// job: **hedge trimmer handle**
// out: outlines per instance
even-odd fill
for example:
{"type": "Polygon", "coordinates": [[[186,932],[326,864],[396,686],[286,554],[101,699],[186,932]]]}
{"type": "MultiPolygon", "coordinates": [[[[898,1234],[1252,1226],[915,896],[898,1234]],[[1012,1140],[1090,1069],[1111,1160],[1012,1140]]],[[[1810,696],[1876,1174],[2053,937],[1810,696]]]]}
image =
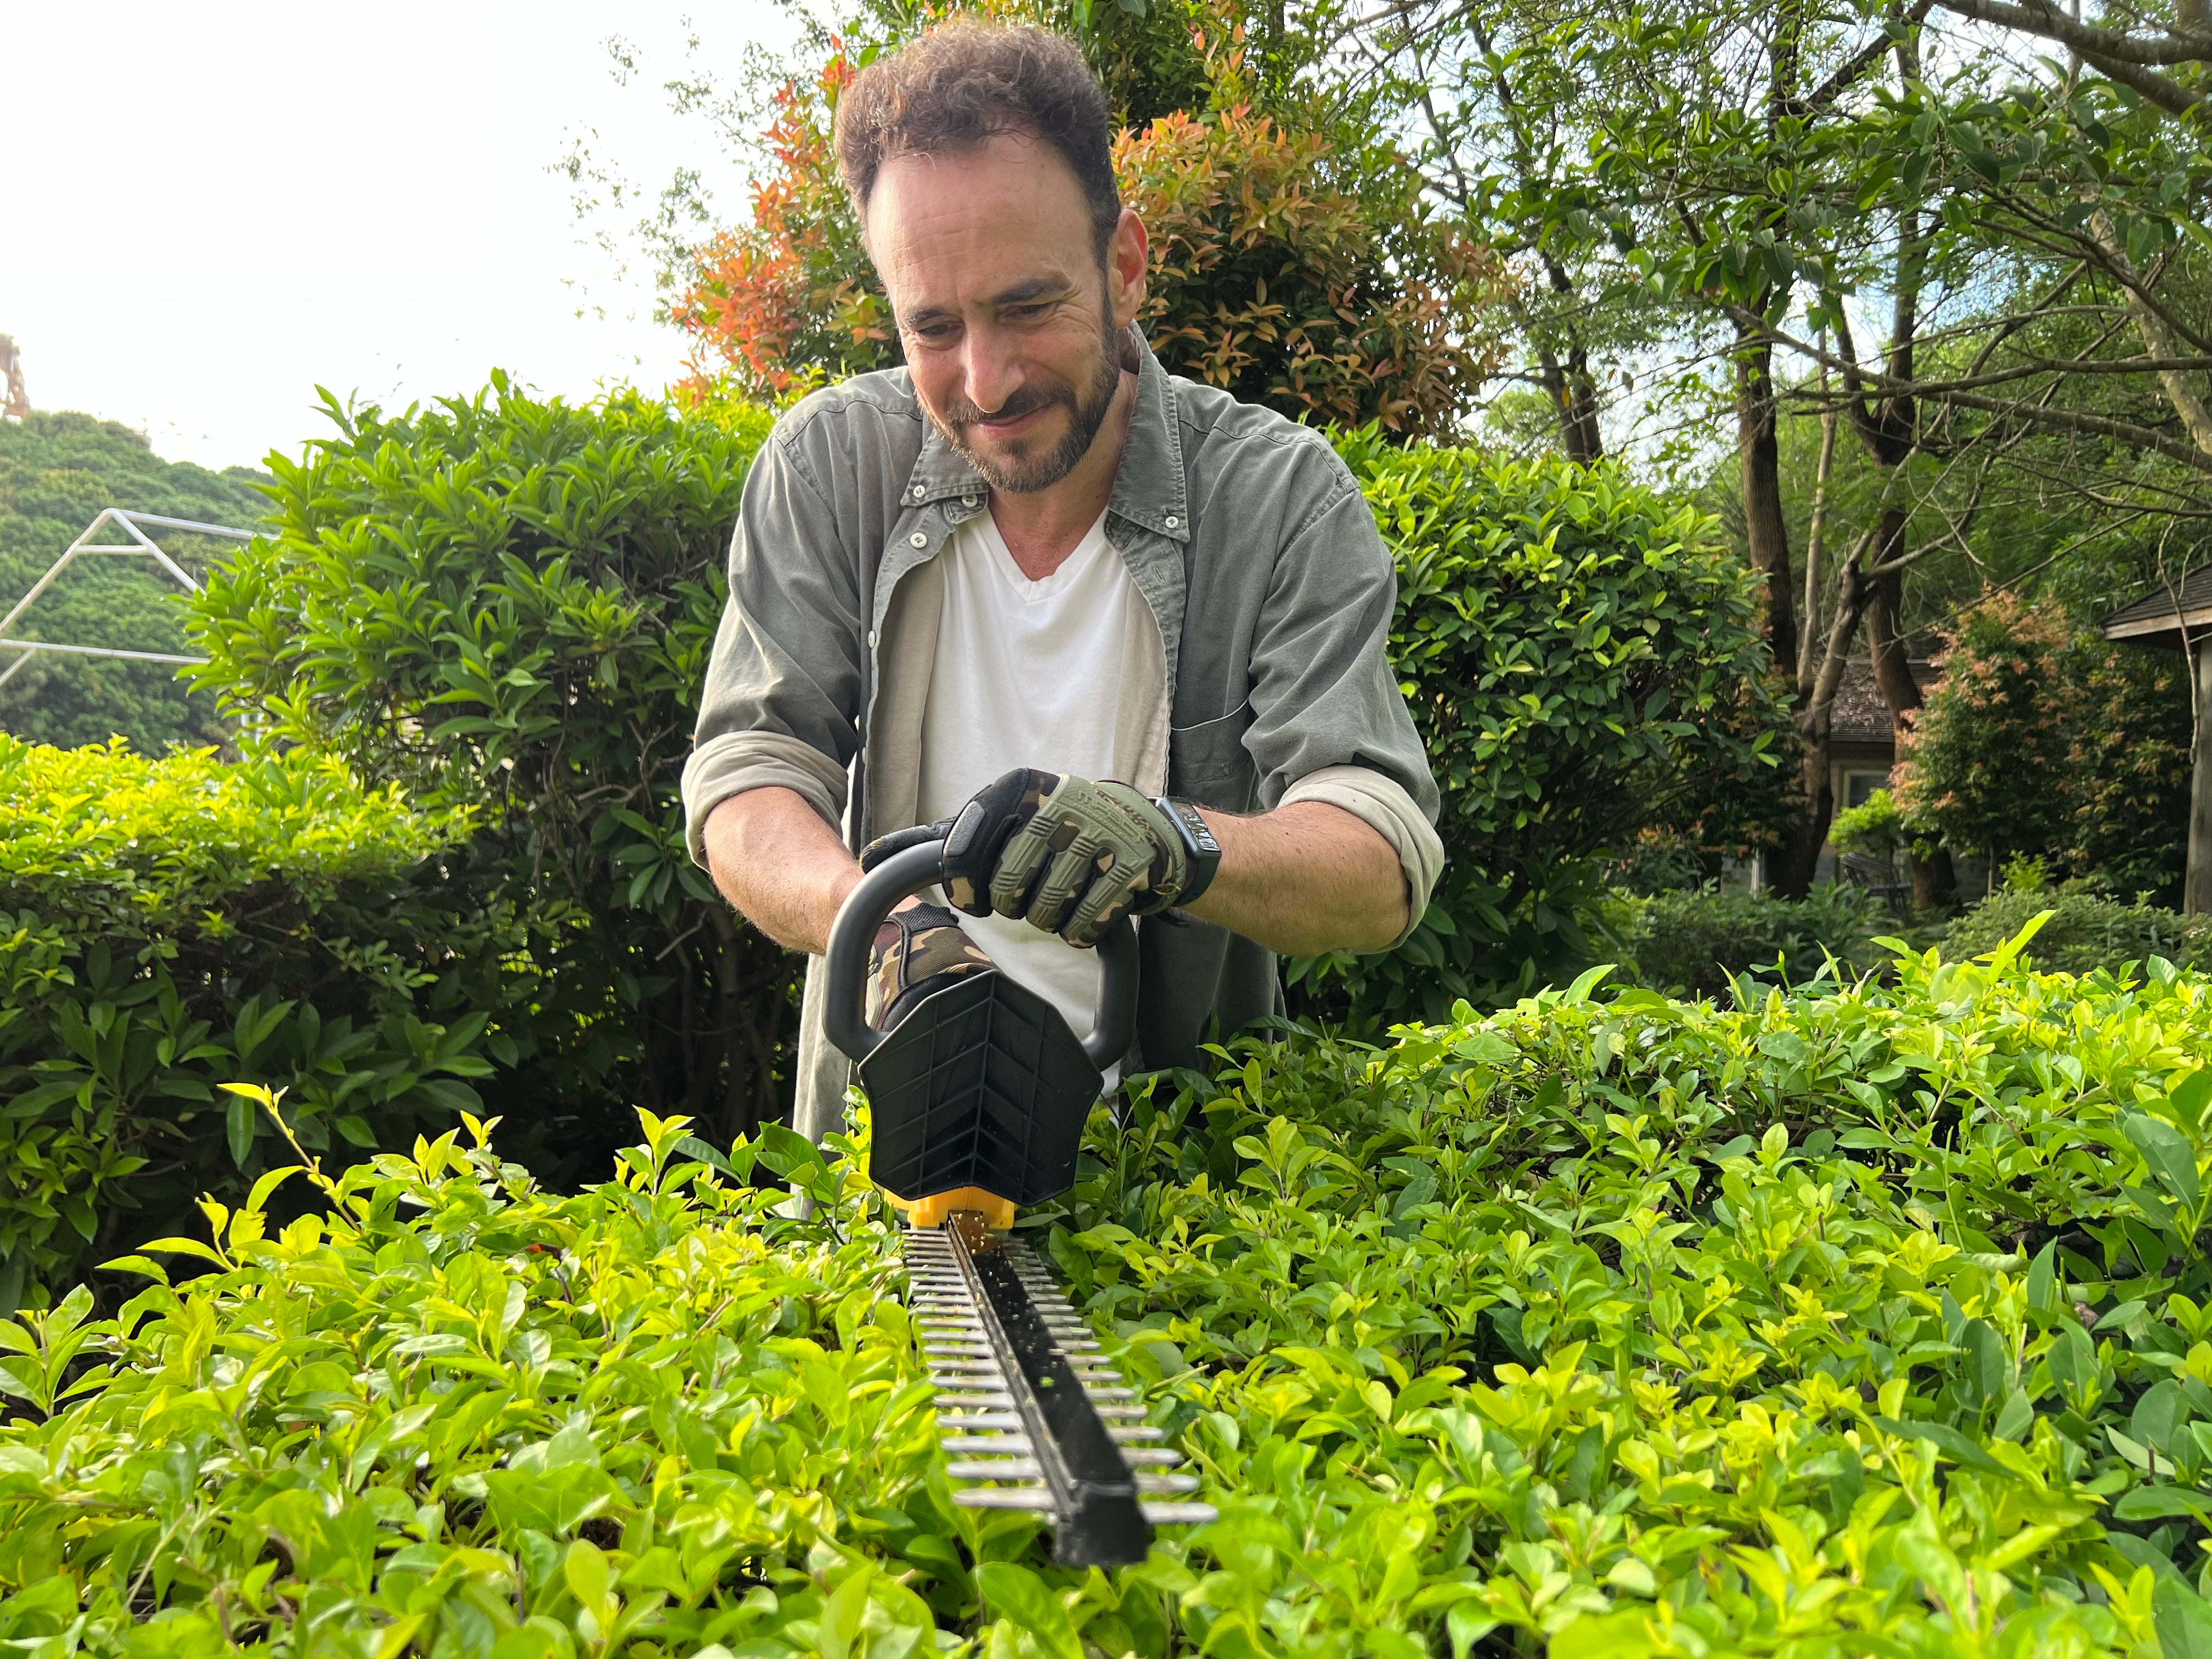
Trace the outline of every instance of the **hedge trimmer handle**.
{"type": "MultiPolygon", "coordinates": [[[[945,841],[941,836],[902,848],[876,865],[848,895],[834,921],[827,950],[825,1030],[831,1042],[854,1061],[865,1059],[884,1038],[865,1020],[866,982],[873,940],[882,923],[902,900],[942,883],[945,841]]],[[[1096,947],[1101,965],[1100,1003],[1092,1034],[1082,1042],[1083,1052],[1102,1075],[1126,1055],[1135,1032],[1139,963],[1133,927],[1125,915],[1105,931],[1096,947]]]]}

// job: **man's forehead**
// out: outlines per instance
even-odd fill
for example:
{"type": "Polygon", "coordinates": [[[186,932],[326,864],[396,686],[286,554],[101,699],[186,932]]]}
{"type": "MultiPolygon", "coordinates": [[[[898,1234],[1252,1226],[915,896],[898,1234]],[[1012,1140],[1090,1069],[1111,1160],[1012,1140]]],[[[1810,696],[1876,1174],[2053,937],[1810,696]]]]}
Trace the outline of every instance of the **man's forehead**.
{"type": "Polygon", "coordinates": [[[976,247],[1032,246],[1048,264],[1062,257],[1055,245],[1066,241],[1088,244],[1090,212],[1073,172],[1048,143],[1010,132],[974,147],[927,154],[906,154],[886,158],[870,194],[864,227],[869,248],[880,258],[910,258],[964,244],[976,247]]]}

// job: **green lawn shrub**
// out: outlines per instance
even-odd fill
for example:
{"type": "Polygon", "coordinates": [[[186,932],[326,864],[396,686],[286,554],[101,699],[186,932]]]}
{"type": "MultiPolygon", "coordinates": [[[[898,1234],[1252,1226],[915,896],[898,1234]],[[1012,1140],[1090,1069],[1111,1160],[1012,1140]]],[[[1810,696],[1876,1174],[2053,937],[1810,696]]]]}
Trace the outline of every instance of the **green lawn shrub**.
{"type": "Polygon", "coordinates": [[[2050,913],[2026,947],[2025,953],[2039,968],[2079,974],[2141,963],[2158,957],[2197,967],[2212,966],[2212,918],[2192,918],[2148,903],[2122,902],[2075,888],[2051,890],[1999,890],[1952,920],[1942,938],[1945,955],[1962,961],[2000,947],[2039,914],[2050,913]]]}
{"type": "Polygon", "coordinates": [[[774,1127],[732,1157],[791,1176],[817,1199],[803,1221],[722,1175],[681,1123],[652,1118],[608,1183],[561,1197],[490,1150],[477,1122],[337,1177],[315,1212],[276,1226],[257,1200],[127,1264],[149,1287],[106,1320],[83,1297],[0,1329],[12,1418],[0,1431],[0,1631],[31,1652],[499,1655],[1265,1655],[2178,1654],[2203,1643],[2212,1423],[2212,1269],[2198,1243],[2212,1206],[2212,981],[2158,963],[2139,981],[1942,962],[1907,956],[1887,982],[1819,983],[1726,1009],[1580,982],[1486,1018],[1467,1007],[1380,1050],[1286,1031],[1239,1043],[1219,1073],[1138,1085],[1117,1127],[1100,1112],[1076,1192],[1031,1220],[1108,1351],[1200,1470],[1222,1517],[1113,1576],[1054,1569],[1031,1518],[956,1510],[928,1427],[932,1394],[902,1305],[893,1231],[840,1142],[823,1158],[774,1127]]]}
{"type": "Polygon", "coordinates": [[[1790,901],[1773,893],[1699,888],[1659,893],[1629,901],[1630,921],[1623,930],[1625,955],[1643,983],[1672,994],[1728,1000],[1732,978],[1802,982],[1826,971],[1831,957],[1845,977],[1887,958],[1871,941],[1898,930],[1898,924],[1879,902],[1859,890],[1833,884],[1816,889],[1803,901],[1790,901]]]}
{"type": "Polygon", "coordinates": [[[481,1102],[465,1079],[489,1071],[483,978],[495,975],[501,942],[456,921],[447,855],[468,822],[426,817],[392,787],[365,788],[337,761],[301,754],[229,765],[206,750],[149,759],[119,744],[62,750],[0,736],[0,1308],[39,1300],[135,1235],[174,1231],[203,1191],[239,1189],[263,1170],[272,1139],[244,1102],[217,1092],[226,1081],[269,1081],[290,1089],[295,1131],[313,1148],[400,1144],[481,1102]]]}
{"type": "Polygon", "coordinates": [[[518,930],[515,995],[487,1012],[515,1044],[520,1060],[499,1088],[509,1121],[555,1127],[564,1174],[600,1168],[629,1122],[629,1102],[711,1121],[726,1139],[783,1109],[784,1039],[795,1030],[794,958],[733,917],[685,853],[678,789],[708,653],[726,591],[723,567],[747,467],[773,416],[747,404],[691,414],[628,392],[580,406],[531,396],[501,375],[480,395],[399,413],[331,405],[335,431],[295,463],[274,457],[273,531],[212,580],[195,607],[194,635],[211,661],[196,674],[267,744],[336,755],[371,783],[398,782],[430,810],[472,811],[477,828],[463,854],[494,915],[518,930]]]}
{"type": "Polygon", "coordinates": [[[1583,468],[1555,458],[1522,462],[1451,447],[1391,447],[1369,429],[1337,437],[1398,560],[1401,593],[1390,648],[1443,797],[1441,833],[1451,858],[1422,926],[1395,953],[1382,957],[1331,957],[1293,964],[1288,977],[1314,1011],[1368,1026],[1442,1016],[1462,997],[1492,1005],[1570,978],[1597,957],[1589,923],[1604,899],[1598,855],[1629,843],[1642,827],[1692,819],[1718,794],[1765,775],[1784,715],[1764,678],[1766,651],[1754,623],[1754,583],[1708,514],[1634,484],[1613,467],[1583,468]]]}

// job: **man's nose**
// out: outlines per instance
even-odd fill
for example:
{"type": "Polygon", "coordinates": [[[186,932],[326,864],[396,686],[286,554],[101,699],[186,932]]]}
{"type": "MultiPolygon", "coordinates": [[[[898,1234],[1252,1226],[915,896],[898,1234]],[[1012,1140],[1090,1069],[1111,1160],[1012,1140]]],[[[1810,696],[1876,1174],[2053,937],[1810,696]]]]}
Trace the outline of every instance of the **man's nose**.
{"type": "Polygon", "coordinates": [[[975,410],[987,416],[1001,410],[1025,380],[1018,351],[1006,334],[994,326],[971,325],[965,332],[965,392],[975,410]]]}

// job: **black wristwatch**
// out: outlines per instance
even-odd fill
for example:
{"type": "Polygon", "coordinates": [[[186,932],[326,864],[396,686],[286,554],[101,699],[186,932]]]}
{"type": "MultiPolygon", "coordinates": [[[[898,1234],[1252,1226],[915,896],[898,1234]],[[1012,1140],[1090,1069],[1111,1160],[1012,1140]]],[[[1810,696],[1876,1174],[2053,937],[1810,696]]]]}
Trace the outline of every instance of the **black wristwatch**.
{"type": "Polygon", "coordinates": [[[1176,829],[1193,874],[1190,882],[1175,901],[1176,908],[1186,907],[1202,896],[1214,878],[1221,857],[1221,848],[1194,804],[1164,795],[1157,799],[1155,805],[1176,829]]]}

